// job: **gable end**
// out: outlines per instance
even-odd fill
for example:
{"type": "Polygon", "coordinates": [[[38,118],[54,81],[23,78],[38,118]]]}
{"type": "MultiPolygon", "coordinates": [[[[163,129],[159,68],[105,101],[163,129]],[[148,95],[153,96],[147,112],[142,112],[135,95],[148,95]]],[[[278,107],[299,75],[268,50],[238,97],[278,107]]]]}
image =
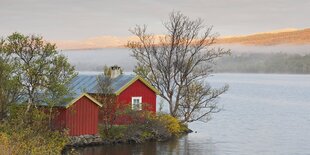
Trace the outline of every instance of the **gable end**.
{"type": "Polygon", "coordinates": [[[78,97],[73,100],[68,104],[65,106],[66,109],[70,107],[71,106],[80,99],[85,96],[86,97],[92,101],[92,102],[100,107],[102,107],[102,104],[92,97],[86,93],[81,94],[79,97],[78,97]]]}
{"type": "Polygon", "coordinates": [[[148,82],[141,77],[139,76],[137,76],[134,78],[125,85],[115,92],[116,95],[119,95],[120,94],[131,85],[136,81],[139,80],[145,85],[149,88],[154,92],[155,92],[157,96],[159,94],[161,93],[148,82]]]}

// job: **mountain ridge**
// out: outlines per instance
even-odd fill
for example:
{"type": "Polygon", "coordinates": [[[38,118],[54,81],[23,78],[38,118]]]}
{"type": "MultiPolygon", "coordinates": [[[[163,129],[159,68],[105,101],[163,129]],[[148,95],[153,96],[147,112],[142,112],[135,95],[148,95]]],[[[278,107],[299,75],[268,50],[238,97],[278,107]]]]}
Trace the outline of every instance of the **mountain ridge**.
{"type": "MultiPolygon", "coordinates": [[[[284,29],[267,32],[263,32],[246,35],[234,36],[227,36],[221,37],[216,40],[216,44],[236,44],[248,46],[269,46],[285,44],[292,45],[310,45],[310,27],[305,29],[284,29]]],[[[137,40],[134,36],[125,37],[107,36],[100,36],[81,40],[62,40],[50,41],[57,44],[58,48],[64,50],[83,49],[87,49],[110,48],[121,48],[125,46],[128,40],[137,40]]],[[[158,36],[163,36],[161,35],[155,35],[158,36]]]]}
{"type": "Polygon", "coordinates": [[[300,29],[292,31],[276,32],[266,32],[248,35],[242,36],[236,36],[225,38],[219,38],[216,42],[219,44],[231,44],[252,45],[262,45],[266,46],[284,44],[291,44],[295,45],[310,44],[310,28],[305,28],[307,29],[300,29]]]}

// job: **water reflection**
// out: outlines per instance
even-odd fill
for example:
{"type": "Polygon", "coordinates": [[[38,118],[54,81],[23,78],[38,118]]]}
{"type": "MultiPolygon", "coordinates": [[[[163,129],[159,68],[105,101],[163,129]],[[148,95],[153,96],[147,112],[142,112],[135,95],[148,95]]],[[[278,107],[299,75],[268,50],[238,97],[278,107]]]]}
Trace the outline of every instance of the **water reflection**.
{"type": "Polygon", "coordinates": [[[113,154],[118,155],[155,155],[156,153],[156,143],[151,142],[153,143],[141,144],[143,145],[135,144],[118,144],[114,145],[96,146],[90,147],[77,149],[77,150],[80,154],[87,155],[109,155],[113,154]]]}
{"type": "MultiPolygon", "coordinates": [[[[113,145],[95,146],[84,148],[80,148],[76,149],[80,154],[87,155],[141,155],[170,155],[189,154],[193,154],[198,155],[209,154],[206,152],[206,148],[199,146],[199,144],[190,144],[190,139],[189,141],[188,136],[184,136],[179,138],[175,138],[165,142],[149,142],[142,144],[119,144],[113,145]]],[[[213,143],[208,143],[211,144],[213,143]]]]}

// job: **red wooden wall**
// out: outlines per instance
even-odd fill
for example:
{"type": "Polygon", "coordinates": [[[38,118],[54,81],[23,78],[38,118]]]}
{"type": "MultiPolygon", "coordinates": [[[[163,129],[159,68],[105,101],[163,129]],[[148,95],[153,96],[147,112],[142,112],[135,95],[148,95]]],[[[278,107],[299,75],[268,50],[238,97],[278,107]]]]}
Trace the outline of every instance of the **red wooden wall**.
{"type": "Polygon", "coordinates": [[[56,109],[55,107],[53,114],[54,112],[54,117],[52,123],[53,121],[53,128],[59,130],[65,129],[66,125],[66,110],[65,108],[61,108],[57,107],[56,109]]]}
{"type": "MultiPolygon", "coordinates": [[[[153,91],[147,86],[142,82],[139,80],[137,80],[121,93],[118,97],[118,103],[121,104],[127,105],[130,107],[131,107],[132,97],[142,97],[142,109],[145,110],[153,112],[156,112],[156,93],[153,91]]],[[[119,119],[116,122],[116,124],[126,124],[127,118],[124,117],[119,119]]]]}
{"type": "Polygon", "coordinates": [[[63,127],[69,130],[69,135],[72,136],[76,136],[89,134],[90,135],[97,134],[98,132],[98,115],[99,109],[100,107],[91,101],[91,100],[84,96],[77,101],[72,105],[69,108],[61,110],[62,109],[57,110],[59,111],[58,117],[56,117],[54,122],[55,122],[54,126],[58,128],[63,127]]]}

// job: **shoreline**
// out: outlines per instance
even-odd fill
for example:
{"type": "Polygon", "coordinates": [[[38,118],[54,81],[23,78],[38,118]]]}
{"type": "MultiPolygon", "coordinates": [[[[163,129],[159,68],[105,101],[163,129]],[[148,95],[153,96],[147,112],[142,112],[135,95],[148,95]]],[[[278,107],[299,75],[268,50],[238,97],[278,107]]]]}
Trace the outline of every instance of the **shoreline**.
{"type": "Polygon", "coordinates": [[[150,142],[162,142],[167,141],[176,137],[182,136],[186,135],[193,132],[193,130],[189,129],[187,129],[187,130],[177,136],[175,135],[163,136],[165,135],[157,136],[158,137],[154,136],[148,138],[138,137],[134,137],[126,139],[104,139],[99,136],[101,135],[86,135],[70,137],[70,142],[64,147],[62,152],[66,152],[71,150],[75,148],[83,148],[95,146],[111,145],[122,144],[140,144],[150,142]]]}

